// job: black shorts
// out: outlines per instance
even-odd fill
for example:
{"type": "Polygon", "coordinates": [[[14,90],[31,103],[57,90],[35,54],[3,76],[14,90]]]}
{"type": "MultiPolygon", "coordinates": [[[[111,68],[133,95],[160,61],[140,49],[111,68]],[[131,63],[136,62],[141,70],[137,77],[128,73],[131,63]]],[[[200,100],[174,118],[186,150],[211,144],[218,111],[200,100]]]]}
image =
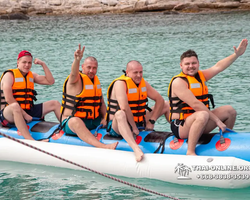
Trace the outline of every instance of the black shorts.
{"type": "Polygon", "coordinates": [[[43,110],[43,103],[39,103],[41,104],[36,104],[32,107],[31,108],[30,110],[24,110],[27,114],[33,117],[40,118],[42,118],[43,110]]]}
{"type": "Polygon", "coordinates": [[[3,115],[3,110],[4,110],[3,108],[0,112],[0,122],[3,126],[7,126],[12,127],[11,125],[12,124],[8,122],[3,115]]]}
{"type": "Polygon", "coordinates": [[[186,120],[183,120],[175,119],[171,121],[170,128],[171,126],[171,131],[172,131],[176,138],[181,139],[179,135],[179,127],[180,125],[183,126],[185,121],[186,120]]]}
{"type": "MultiPolygon", "coordinates": [[[[43,104],[41,103],[39,104],[37,104],[33,106],[30,110],[24,110],[26,113],[33,117],[40,118],[42,118],[43,106],[43,104]]],[[[15,127],[15,124],[13,123],[8,122],[5,118],[3,114],[4,109],[3,108],[0,112],[0,123],[4,126],[11,127],[15,127]]]]}

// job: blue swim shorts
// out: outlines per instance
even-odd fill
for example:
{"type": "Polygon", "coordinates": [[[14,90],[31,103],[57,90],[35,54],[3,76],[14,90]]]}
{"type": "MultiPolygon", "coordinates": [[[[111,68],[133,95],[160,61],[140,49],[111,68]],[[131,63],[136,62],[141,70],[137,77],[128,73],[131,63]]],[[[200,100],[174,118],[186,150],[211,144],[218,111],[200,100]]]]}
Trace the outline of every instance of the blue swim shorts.
{"type": "Polygon", "coordinates": [[[108,131],[110,135],[114,137],[121,137],[121,135],[115,132],[113,128],[112,127],[112,120],[110,120],[107,126],[107,133],[108,131]]]}
{"type": "MultiPolygon", "coordinates": [[[[121,135],[115,132],[113,128],[112,127],[112,120],[110,120],[107,126],[107,129],[106,129],[109,134],[114,137],[121,137],[121,135]]],[[[136,126],[139,127],[143,127],[143,122],[139,122],[141,123],[136,123],[136,126]]],[[[130,124],[129,125],[132,132],[133,130],[130,124]]]]}
{"type": "MultiPolygon", "coordinates": [[[[90,130],[95,129],[99,126],[101,121],[101,117],[99,117],[93,120],[91,119],[82,119],[82,120],[85,124],[86,127],[90,130]]],[[[69,127],[68,124],[68,122],[71,117],[71,116],[63,120],[62,125],[63,128],[61,129],[67,134],[74,135],[78,135],[72,131],[69,127]]]]}

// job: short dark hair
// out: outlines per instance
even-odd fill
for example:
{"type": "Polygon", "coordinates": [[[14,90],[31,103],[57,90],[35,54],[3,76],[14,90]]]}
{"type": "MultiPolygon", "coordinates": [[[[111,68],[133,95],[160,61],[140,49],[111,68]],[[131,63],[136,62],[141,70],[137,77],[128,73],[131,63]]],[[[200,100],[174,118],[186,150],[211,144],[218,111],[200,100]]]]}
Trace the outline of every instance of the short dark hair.
{"type": "Polygon", "coordinates": [[[181,55],[180,60],[181,62],[184,58],[189,57],[195,56],[197,59],[198,61],[198,56],[194,50],[188,49],[190,50],[188,50],[181,55]]]}

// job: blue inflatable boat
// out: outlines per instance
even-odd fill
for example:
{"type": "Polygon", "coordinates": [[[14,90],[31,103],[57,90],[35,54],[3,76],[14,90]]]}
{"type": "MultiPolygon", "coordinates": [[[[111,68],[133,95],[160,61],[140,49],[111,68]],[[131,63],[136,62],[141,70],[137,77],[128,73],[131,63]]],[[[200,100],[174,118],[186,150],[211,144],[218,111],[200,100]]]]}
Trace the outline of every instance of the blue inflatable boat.
{"type": "MultiPolygon", "coordinates": [[[[233,188],[246,187],[250,186],[250,133],[239,133],[229,130],[231,132],[205,134],[201,137],[196,147],[196,152],[198,156],[186,156],[188,140],[183,140],[175,138],[171,132],[157,131],[148,131],[142,130],[135,140],[145,154],[143,160],[138,163],[136,162],[131,148],[122,137],[118,138],[112,137],[101,127],[91,131],[101,143],[109,144],[118,141],[119,143],[116,150],[99,149],[91,146],[75,136],[65,134],[63,131],[58,131],[58,123],[43,121],[33,121],[27,124],[32,137],[37,141],[23,140],[23,141],[45,150],[83,165],[105,173],[129,177],[140,178],[151,178],[181,184],[196,185],[229,188],[233,188]],[[49,137],[49,142],[38,142],[41,140],[49,137]]],[[[8,154],[0,154],[0,160],[38,164],[77,169],[75,166],[71,166],[41,153],[10,140],[0,135],[0,152],[8,152],[8,154]]],[[[24,139],[16,128],[9,128],[0,126],[0,132],[17,139],[24,139]]]]}

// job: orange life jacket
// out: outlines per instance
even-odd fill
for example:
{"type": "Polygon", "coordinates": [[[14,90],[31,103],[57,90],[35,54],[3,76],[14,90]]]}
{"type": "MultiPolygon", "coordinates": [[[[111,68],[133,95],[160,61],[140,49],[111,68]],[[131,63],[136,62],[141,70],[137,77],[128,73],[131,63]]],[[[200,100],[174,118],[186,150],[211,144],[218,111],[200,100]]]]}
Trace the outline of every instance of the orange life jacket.
{"type": "Polygon", "coordinates": [[[117,100],[110,99],[114,83],[118,80],[121,80],[126,82],[127,88],[127,92],[126,90],[129,105],[134,117],[134,121],[137,123],[145,123],[146,107],[148,110],[147,102],[148,102],[146,86],[145,79],[144,81],[143,77],[139,85],[137,86],[131,78],[124,75],[122,75],[122,76],[114,80],[110,85],[107,92],[108,104],[107,110],[107,114],[106,118],[108,122],[109,120],[110,115],[114,115],[120,108],[118,103],[117,100]],[[112,111],[109,109],[112,108],[116,110],[112,111]]]}
{"type": "MultiPolygon", "coordinates": [[[[19,104],[22,109],[26,110],[30,110],[30,108],[34,105],[33,100],[37,100],[35,96],[37,95],[36,91],[34,89],[34,79],[33,75],[31,71],[29,71],[27,75],[24,77],[18,68],[14,69],[10,69],[4,72],[1,77],[0,79],[0,83],[5,73],[10,72],[12,72],[14,77],[14,81],[12,87],[13,96],[15,99],[19,104]]],[[[3,104],[7,106],[8,104],[6,101],[4,96],[2,96],[3,92],[1,88],[1,104],[3,104]]]]}
{"type": "Polygon", "coordinates": [[[63,88],[63,96],[61,109],[61,113],[63,113],[64,109],[67,108],[72,110],[72,116],[88,119],[95,119],[100,115],[100,111],[102,96],[102,91],[100,82],[97,76],[94,77],[94,84],[88,76],[82,73],[80,73],[81,80],[82,82],[83,88],[80,94],[74,96],[67,94],[66,87],[66,86],[69,76],[67,78],[64,83],[63,88]],[[69,105],[66,103],[69,103],[73,105],[69,105]]]}
{"type": "Polygon", "coordinates": [[[213,107],[214,107],[213,95],[209,94],[208,93],[208,87],[207,87],[205,78],[202,72],[200,71],[199,70],[196,76],[191,76],[187,75],[182,72],[178,75],[174,76],[170,82],[168,89],[168,94],[170,105],[170,114],[169,119],[172,120],[172,114],[175,113],[179,113],[179,119],[181,120],[185,119],[189,116],[195,112],[192,107],[191,107],[187,104],[177,97],[173,97],[171,96],[172,88],[172,83],[174,79],[180,77],[186,79],[188,83],[188,87],[198,100],[202,102],[210,109],[209,104],[209,98],[211,102],[213,107]],[[172,102],[175,101],[175,103],[172,102]]]}

